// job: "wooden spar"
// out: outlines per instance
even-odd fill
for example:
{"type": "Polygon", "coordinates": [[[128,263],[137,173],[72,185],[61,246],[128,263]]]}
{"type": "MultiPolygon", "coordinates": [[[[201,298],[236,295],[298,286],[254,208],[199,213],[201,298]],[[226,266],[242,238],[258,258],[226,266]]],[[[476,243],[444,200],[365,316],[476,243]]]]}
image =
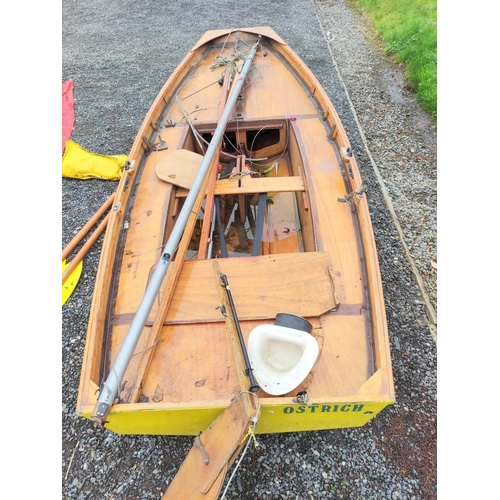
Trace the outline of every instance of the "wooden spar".
{"type": "Polygon", "coordinates": [[[66,268],[62,274],[62,284],[64,284],[67,279],[83,258],[95,242],[99,237],[106,227],[110,217],[110,213],[108,213],[105,218],[99,225],[91,236],[74,258],[71,262],[66,268]]]}
{"type": "MultiPolygon", "coordinates": [[[[176,253],[176,257],[166,274],[164,292],[146,342],[148,348],[142,353],[140,362],[130,388],[129,404],[138,402],[141,395],[142,386],[150,367],[156,345],[160,338],[163,326],[183,264],[185,255],[187,250],[195,227],[205,194],[207,199],[204,216],[204,224],[208,217],[206,209],[211,190],[213,199],[213,194],[219,158],[219,152],[222,141],[221,137],[204,181],[189,217],[187,225],[176,253]]],[[[219,116],[219,120],[226,106],[229,78],[229,73],[225,75],[219,116]]]]}
{"type": "Polygon", "coordinates": [[[78,244],[95,224],[101,217],[111,205],[115,197],[116,193],[113,193],[104,203],[100,208],[83,227],[65,248],[62,252],[62,259],[63,261],[78,244]]]}
{"type": "Polygon", "coordinates": [[[137,344],[171,261],[175,253],[200,190],[204,184],[212,161],[221,140],[240,91],[254,58],[261,36],[252,47],[246,59],[240,74],[234,85],[233,91],[229,96],[228,101],[203,161],[174,226],[139,306],[121,347],[107,378],[100,388],[100,393],[92,415],[92,419],[103,424],[116,398],[120,384],[137,344]]]}
{"type": "MultiPolygon", "coordinates": [[[[203,259],[207,258],[207,250],[209,239],[211,236],[209,233],[211,226],[214,201],[214,195],[215,185],[217,178],[217,174],[218,154],[217,157],[217,161],[211,171],[206,196],[204,215],[200,239],[198,255],[198,259],[203,259]]],[[[224,78],[220,111],[219,112],[219,120],[226,105],[231,75],[229,71],[226,71],[224,78]]]]}
{"type": "MultiPolygon", "coordinates": [[[[204,182],[197,198],[189,219],[174,260],[168,271],[165,279],[166,283],[160,305],[147,339],[146,345],[151,346],[142,353],[141,359],[130,389],[129,403],[137,403],[141,395],[142,386],[151,364],[156,345],[160,338],[163,326],[182,267],[184,259],[204,198],[206,199],[203,223],[203,227],[207,226],[205,237],[208,243],[208,232],[209,226],[205,224],[210,219],[213,203],[213,195],[217,173],[217,167],[219,160],[219,152],[222,141],[221,137],[204,182]]],[[[219,116],[220,120],[226,106],[230,75],[228,71],[224,78],[219,116]]],[[[203,259],[207,251],[207,245],[202,249],[200,244],[199,256],[203,253],[203,259]]]]}
{"type": "MultiPolygon", "coordinates": [[[[240,216],[240,220],[243,225],[246,219],[246,207],[245,198],[243,194],[238,194],[238,199],[240,216]]],[[[245,166],[245,155],[238,155],[236,162],[236,172],[239,174],[243,173],[245,166]]],[[[239,188],[241,185],[241,175],[239,175],[238,186],[239,188]]]]}

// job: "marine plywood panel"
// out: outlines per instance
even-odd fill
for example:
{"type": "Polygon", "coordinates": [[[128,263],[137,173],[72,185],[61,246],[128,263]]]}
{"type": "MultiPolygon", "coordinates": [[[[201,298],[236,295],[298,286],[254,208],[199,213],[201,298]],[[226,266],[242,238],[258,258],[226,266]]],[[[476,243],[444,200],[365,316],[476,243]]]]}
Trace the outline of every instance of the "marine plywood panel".
{"type": "MultiPolygon", "coordinates": [[[[280,312],[288,312],[306,317],[318,316],[336,307],[335,294],[331,275],[332,271],[328,252],[287,254],[221,259],[219,263],[221,271],[228,276],[239,319],[272,319],[280,312]]],[[[222,317],[220,311],[215,309],[219,304],[219,296],[212,266],[212,261],[185,261],[167,317],[168,323],[221,321],[222,317]]]]}

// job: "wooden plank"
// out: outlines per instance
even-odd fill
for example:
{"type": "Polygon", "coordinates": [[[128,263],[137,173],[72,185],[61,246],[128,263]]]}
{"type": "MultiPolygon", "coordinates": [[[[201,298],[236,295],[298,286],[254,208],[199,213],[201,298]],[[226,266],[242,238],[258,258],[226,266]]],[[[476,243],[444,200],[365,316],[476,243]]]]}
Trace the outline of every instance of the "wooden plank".
{"type": "MultiPolygon", "coordinates": [[[[227,179],[222,179],[217,181],[215,187],[215,195],[240,194],[270,193],[283,192],[305,192],[305,185],[302,177],[298,176],[288,176],[286,177],[269,177],[257,178],[245,177],[241,182],[241,186],[235,181],[227,179]]],[[[188,193],[188,189],[177,189],[176,196],[178,198],[186,197],[188,193]]]]}
{"type": "MultiPolygon", "coordinates": [[[[214,191],[217,178],[217,167],[221,150],[217,149],[216,155],[216,162],[212,163],[213,170],[209,173],[210,177],[207,189],[205,207],[198,253],[198,259],[204,259],[207,257],[208,245],[210,237],[210,233],[214,203],[214,191]]],[[[219,121],[221,117],[227,102],[228,92],[230,81],[230,74],[228,71],[224,77],[221,101],[221,104],[219,110],[219,121]]]]}
{"type": "Polygon", "coordinates": [[[275,192],[284,192],[305,191],[304,181],[301,176],[279,177],[267,177],[253,178],[249,176],[245,176],[241,178],[241,186],[238,186],[238,182],[227,179],[222,179],[217,181],[215,187],[215,195],[238,194],[268,193],[275,192]]]}
{"type": "MultiPolygon", "coordinates": [[[[303,253],[264,255],[252,257],[233,257],[219,260],[221,269],[231,282],[231,289],[240,320],[261,319],[272,319],[280,312],[287,312],[306,317],[314,317],[336,308],[337,304],[332,276],[333,270],[328,252],[307,252],[303,253]]],[[[219,294],[213,273],[212,260],[185,261],[170,306],[166,322],[173,323],[220,322],[223,318],[217,307],[220,303],[219,294]]],[[[129,313],[115,318],[116,321],[130,321],[129,313]]],[[[150,320],[154,318],[153,311],[150,320]]]]}

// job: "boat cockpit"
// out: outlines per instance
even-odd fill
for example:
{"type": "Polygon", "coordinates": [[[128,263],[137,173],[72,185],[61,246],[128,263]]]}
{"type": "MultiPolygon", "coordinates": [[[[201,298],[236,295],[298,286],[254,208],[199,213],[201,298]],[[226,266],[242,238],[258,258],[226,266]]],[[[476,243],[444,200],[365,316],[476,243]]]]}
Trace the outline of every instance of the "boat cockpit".
{"type": "MultiPolygon", "coordinates": [[[[236,257],[315,251],[312,224],[304,173],[305,159],[301,156],[300,144],[293,126],[293,118],[279,118],[265,121],[259,120],[241,122],[237,120],[228,123],[222,140],[214,196],[214,207],[209,223],[208,244],[203,245],[201,241],[206,202],[204,201],[185,259],[236,257]]],[[[186,172],[188,162],[194,176],[212,138],[216,123],[200,123],[195,126],[191,124],[186,129],[181,150],[190,159],[183,167],[186,172]]],[[[190,182],[185,185],[174,186],[164,237],[166,243],[187,194],[190,182]]],[[[174,155],[166,155],[162,162],[163,179],[173,182],[168,173],[178,166],[180,152],[175,150],[174,155]]]]}

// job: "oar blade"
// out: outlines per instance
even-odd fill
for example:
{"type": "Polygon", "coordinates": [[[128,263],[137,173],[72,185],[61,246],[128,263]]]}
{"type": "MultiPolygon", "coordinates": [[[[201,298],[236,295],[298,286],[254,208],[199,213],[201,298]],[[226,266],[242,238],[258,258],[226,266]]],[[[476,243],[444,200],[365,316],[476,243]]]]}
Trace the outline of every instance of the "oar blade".
{"type": "MultiPolygon", "coordinates": [[[[62,287],[62,305],[64,305],[67,301],[73,292],[80,278],[82,271],[83,264],[83,260],[81,260],[74,270],[71,273],[63,284],[62,287]]],[[[62,273],[68,267],[69,263],[68,264],[65,259],[62,262],[62,273]]]]}

